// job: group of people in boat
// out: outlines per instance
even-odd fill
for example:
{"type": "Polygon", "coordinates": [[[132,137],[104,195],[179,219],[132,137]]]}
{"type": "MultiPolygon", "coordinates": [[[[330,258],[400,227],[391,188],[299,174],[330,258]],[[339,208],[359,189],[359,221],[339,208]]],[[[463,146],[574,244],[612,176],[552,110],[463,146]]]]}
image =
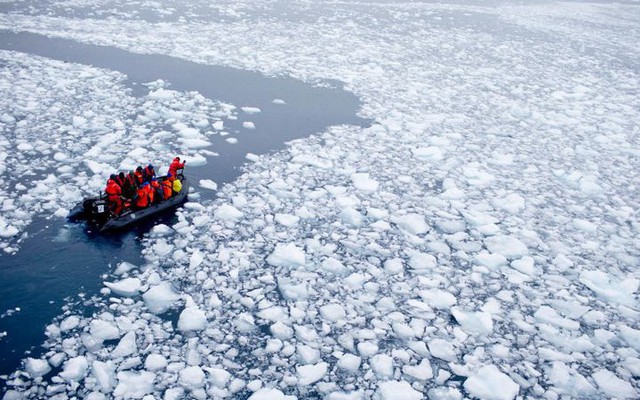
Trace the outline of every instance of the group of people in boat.
{"type": "Polygon", "coordinates": [[[181,162],[180,157],[175,157],[170,165],[168,174],[164,177],[156,177],[154,166],[150,164],[146,167],[138,166],[135,171],[131,171],[127,173],[123,172],[111,175],[107,182],[105,190],[110,210],[117,216],[121,214],[125,209],[143,209],[157,203],[170,198],[182,190],[182,183],[178,176],[178,171],[184,168],[186,160],[181,162]]]}

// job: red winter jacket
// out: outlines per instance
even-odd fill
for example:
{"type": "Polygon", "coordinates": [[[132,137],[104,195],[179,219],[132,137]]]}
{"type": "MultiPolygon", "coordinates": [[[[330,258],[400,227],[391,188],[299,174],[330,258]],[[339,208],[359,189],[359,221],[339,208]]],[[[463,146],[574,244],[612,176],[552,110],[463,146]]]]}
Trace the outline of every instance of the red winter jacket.
{"type": "Polygon", "coordinates": [[[107,187],[106,185],[105,192],[107,193],[109,201],[117,201],[122,193],[121,187],[114,181],[114,180],[110,179],[107,182],[107,187]]]}
{"type": "Polygon", "coordinates": [[[177,170],[180,169],[184,168],[186,161],[181,163],[179,159],[178,158],[174,158],[174,159],[169,167],[169,171],[167,172],[171,173],[173,177],[177,177],[177,170]]]}

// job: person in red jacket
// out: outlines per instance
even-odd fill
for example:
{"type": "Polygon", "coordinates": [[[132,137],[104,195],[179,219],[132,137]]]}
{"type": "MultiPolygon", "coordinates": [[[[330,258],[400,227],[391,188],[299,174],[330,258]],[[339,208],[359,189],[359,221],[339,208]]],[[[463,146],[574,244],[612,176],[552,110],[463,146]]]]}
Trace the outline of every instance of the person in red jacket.
{"type": "Polygon", "coordinates": [[[137,187],[135,175],[133,171],[130,171],[129,173],[125,175],[124,185],[122,186],[123,196],[128,199],[132,199],[135,195],[137,187]]]}
{"type": "Polygon", "coordinates": [[[150,183],[151,189],[154,193],[154,203],[158,203],[165,199],[164,198],[164,192],[161,186],[161,182],[156,179],[158,178],[153,178],[150,183]]]}
{"type": "Polygon", "coordinates": [[[182,169],[185,167],[186,161],[186,159],[184,162],[180,163],[180,157],[175,157],[169,167],[169,174],[170,174],[175,177],[177,176],[177,171],[178,169],[182,169]]]}
{"type": "Polygon", "coordinates": [[[144,168],[143,173],[144,181],[147,182],[151,182],[151,181],[155,176],[155,172],[154,168],[152,164],[149,164],[148,166],[144,168]]]}
{"type": "Polygon", "coordinates": [[[105,191],[108,196],[108,200],[110,207],[113,211],[116,216],[120,214],[122,210],[123,205],[121,197],[122,191],[120,186],[113,179],[109,179],[106,186],[105,191]]]}
{"type": "Polygon", "coordinates": [[[170,198],[173,194],[173,180],[174,180],[171,173],[168,173],[167,177],[161,181],[161,185],[163,192],[163,196],[165,200],[170,198]]]}
{"type": "Polygon", "coordinates": [[[115,180],[117,184],[122,188],[120,189],[124,188],[125,180],[126,180],[124,172],[120,172],[118,176],[116,176],[115,180]]]}
{"type": "Polygon", "coordinates": [[[141,166],[138,166],[135,171],[134,173],[136,180],[136,186],[139,188],[144,182],[144,177],[143,170],[141,166]]]}
{"type": "Polygon", "coordinates": [[[134,198],[134,203],[136,207],[140,209],[145,208],[149,206],[149,184],[145,182],[137,189],[136,194],[134,198]]]}

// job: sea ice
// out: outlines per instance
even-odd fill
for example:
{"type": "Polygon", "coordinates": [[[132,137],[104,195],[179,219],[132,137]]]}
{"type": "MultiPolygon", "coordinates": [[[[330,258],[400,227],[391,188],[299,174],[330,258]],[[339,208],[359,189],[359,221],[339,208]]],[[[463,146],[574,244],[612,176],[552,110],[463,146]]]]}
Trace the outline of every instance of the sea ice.
{"type": "Polygon", "coordinates": [[[399,227],[405,231],[413,235],[419,235],[428,232],[428,227],[424,219],[424,216],[418,214],[410,213],[404,215],[392,216],[390,220],[399,227]]]}
{"type": "Polygon", "coordinates": [[[487,400],[513,400],[518,394],[520,386],[513,381],[510,377],[502,372],[495,365],[485,365],[467,379],[464,383],[464,388],[472,395],[479,398],[487,400]]]}
{"type": "Polygon", "coordinates": [[[156,371],[164,369],[168,364],[167,360],[163,355],[159,354],[149,354],[146,359],[144,365],[145,369],[151,371],[156,371]]]}
{"type": "Polygon", "coordinates": [[[277,389],[271,388],[262,388],[253,393],[247,400],[297,400],[297,396],[292,396],[286,395],[281,391],[277,389]]]}
{"type": "Polygon", "coordinates": [[[143,299],[147,307],[152,313],[159,314],[163,313],[169,309],[176,302],[182,297],[174,292],[169,282],[162,282],[157,285],[153,286],[146,292],[142,296],[143,299]]]}
{"type": "Polygon", "coordinates": [[[418,365],[413,366],[409,365],[405,365],[402,369],[402,373],[416,380],[425,382],[433,377],[433,371],[430,363],[427,359],[423,359],[418,365]]]}
{"type": "Polygon", "coordinates": [[[147,371],[136,372],[130,371],[122,371],[117,373],[118,382],[113,394],[114,396],[123,398],[134,399],[140,399],[148,394],[153,393],[154,387],[154,381],[156,377],[154,373],[147,371]]]}
{"type": "Polygon", "coordinates": [[[328,321],[335,322],[342,320],[346,317],[346,313],[342,305],[338,304],[328,304],[320,307],[320,313],[324,319],[328,321]]]}
{"type": "Polygon", "coordinates": [[[119,343],[111,353],[111,357],[114,358],[125,357],[131,355],[136,354],[138,350],[136,342],[136,335],[134,331],[130,331],[121,338],[119,343]]]}
{"type": "Polygon", "coordinates": [[[528,248],[518,239],[512,236],[500,235],[485,238],[485,244],[490,252],[500,254],[507,258],[512,259],[520,258],[528,254],[528,248]]]}
{"type": "Polygon", "coordinates": [[[638,393],[630,383],[621,379],[609,370],[604,369],[600,369],[591,375],[592,377],[602,392],[608,397],[624,399],[628,398],[630,399],[638,397],[638,393]]]}
{"type": "Polygon", "coordinates": [[[360,367],[361,361],[360,357],[353,354],[348,353],[341,356],[337,364],[338,367],[343,370],[350,373],[355,373],[360,367]]]}
{"type": "Polygon", "coordinates": [[[82,379],[86,376],[89,366],[87,359],[83,356],[78,356],[69,359],[64,363],[62,372],[58,375],[65,380],[70,382],[83,380],[82,379]]]}
{"type": "Polygon", "coordinates": [[[243,213],[234,207],[228,204],[224,204],[219,206],[214,213],[216,217],[224,221],[231,222],[235,222],[243,216],[243,213]]]}
{"type": "Polygon", "coordinates": [[[192,390],[200,388],[204,386],[206,377],[204,372],[201,367],[197,366],[189,366],[179,371],[179,383],[187,389],[192,390]]]}
{"type": "Polygon", "coordinates": [[[412,388],[408,382],[404,381],[400,381],[389,380],[380,383],[373,397],[376,400],[419,400],[423,399],[422,393],[412,388]]]}
{"type": "Polygon", "coordinates": [[[296,368],[298,381],[300,385],[310,385],[322,379],[326,374],[328,370],[328,364],[324,362],[319,362],[321,363],[310,365],[303,365],[296,368]]]}
{"type": "Polygon", "coordinates": [[[371,179],[368,173],[358,173],[351,175],[351,178],[355,187],[359,190],[365,192],[373,192],[377,190],[379,184],[376,180],[371,179]]]}
{"type": "Polygon", "coordinates": [[[260,113],[261,111],[261,109],[257,107],[241,107],[241,110],[245,113],[249,114],[253,114],[260,113]]]}
{"type": "Polygon", "coordinates": [[[32,378],[36,378],[45,375],[51,371],[51,367],[47,361],[42,359],[36,359],[28,357],[25,363],[25,367],[26,371],[32,378]]]}
{"type": "Polygon", "coordinates": [[[180,313],[177,326],[179,331],[193,331],[202,330],[207,327],[207,319],[204,311],[194,306],[190,306],[192,307],[187,307],[180,313]]]}
{"type": "Polygon", "coordinates": [[[205,179],[199,181],[199,185],[204,188],[207,189],[216,191],[218,187],[217,185],[214,181],[205,179]]]}
{"type": "Polygon", "coordinates": [[[474,335],[489,335],[493,330],[493,321],[490,313],[480,311],[476,312],[466,311],[458,307],[453,307],[451,310],[452,314],[456,320],[461,326],[463,330],[474,335]]]}
{"type": "Polygon", "coordinates": [[[139,278],[126,278],[119,281],[113,282],[104,282],[104,285],[108,287],[114,294],[126,297],[132,297],[137,295],[141,287],[141,282],[139,278]]]}
{"type": "Polygon", "coordinates": [[[279,267],[285,267],[294,268],[305,265],[305,252],[293,243],[284,244],[278,243],[272,253],[267,257],[266,261],[271,265],[279,267]]]}

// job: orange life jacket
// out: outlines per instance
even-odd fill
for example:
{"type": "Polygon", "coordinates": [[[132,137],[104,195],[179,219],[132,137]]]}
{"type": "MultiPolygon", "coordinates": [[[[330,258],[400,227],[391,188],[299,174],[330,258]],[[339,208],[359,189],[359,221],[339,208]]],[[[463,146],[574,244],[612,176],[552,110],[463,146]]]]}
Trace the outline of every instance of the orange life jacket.
{"type": "Polygon", "coordinates": [[[149,204],[153,204],[155,200],[155,187],[154,189],[151,185],[147,185],[146,187],[146,191],[148,196],[149,202],[149,204]]]}
{"type": "Polygon", "coordinates": [[[171,197],[173,193],[172,182],[172,178],[171,180],[167,178],[168,179],[163,180],[161,184],[163,190],[164,198],[165,199],[167,199],[171,197]]]}
{"type": "Polygon", "coordinates": [[[143,176],[145,181],[150,182],[155,175],[155,172],[153,168],[149,168],[149,166],[148,166],[144,168],[143,172],[143,176]]]}
{"type": "Polygon", "coordinates": [[[119,200],[119,196],[123,193],[122,192],[121,188],[114,180],[110,179],[107,182],[107,187],[106,185],[105,191],[107,194],[110,201],[114,201],[119,200]]]}
{"type": "Polygon", "coordinates": [[[144,185],[146,186],[141,186],[136,192],[135,205],[140,208],[143,208],[148,207],[149,203],[148,189],[148,185],[144,185]]]}
{"type": "Polygon", "coordinates": [[[137,184],[137,186],[140,186],[144,181],[144,177],[142,171],[135,170],[134,174],[137,184]]]}

